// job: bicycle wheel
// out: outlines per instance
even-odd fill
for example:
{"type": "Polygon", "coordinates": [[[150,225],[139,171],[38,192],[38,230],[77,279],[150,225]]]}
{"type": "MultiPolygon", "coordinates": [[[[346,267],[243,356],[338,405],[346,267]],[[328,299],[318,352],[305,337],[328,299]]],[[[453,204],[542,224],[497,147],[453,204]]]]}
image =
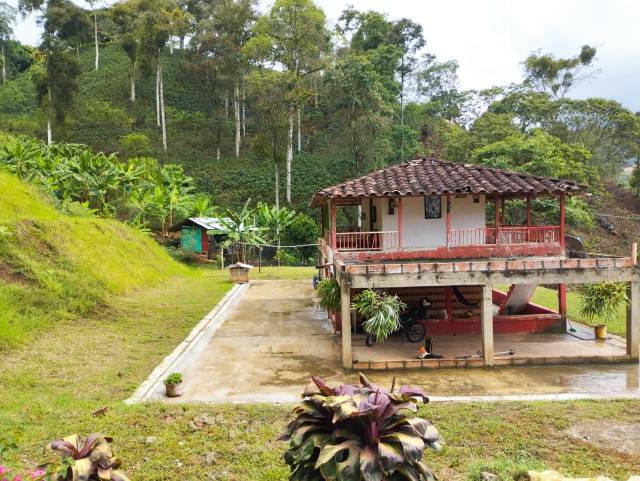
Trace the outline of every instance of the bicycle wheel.
{"type": "Polygon", "coordinates": [[[373,335],[369,334],[367,334],[365,340],[366,345],[369,347],[375,345],[376,341],[375,337],[373,335]]]}
{"type": "Polygon", "coordinates": [[[422,340],[425,336],[426,332],[425,328],[420,322],[415,322],[407,327],[405,332],[408,340],[412,342],[418,342],[422,340]]]}

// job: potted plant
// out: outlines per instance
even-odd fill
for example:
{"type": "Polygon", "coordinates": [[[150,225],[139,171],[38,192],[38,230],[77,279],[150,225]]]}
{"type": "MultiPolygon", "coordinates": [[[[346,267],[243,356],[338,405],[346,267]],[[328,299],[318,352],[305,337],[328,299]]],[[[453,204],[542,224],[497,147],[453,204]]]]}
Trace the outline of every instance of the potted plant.
{"type": "Polygon", "coordinates": [[[339,283],[334,278],[326,277],[319,281],[316,287],[316,290],[319,296],[321,308],[326,309],[331,319],[335,331],[341,331],[341,315],[340,311],[341,295],[339,283]]]}
{"type": "Polygon", "coordinates": [[[378,290],[366,289],[355,297],[352,306],[365,320],[362,326],[368,338],[367,344],[370,345],[370,340],[373,339],[377,342],[383,342],[394,332],[400,328],[399,319],[399,314],[407,306],[395,295],[390,295],[378,290]]]}
{"type": "Polygon", "coordinates": [[[594,325],[594,331],[596,339],[605,339],[607,335],[607,328],[606,323],[612,320],[617,314],[618,307],[622,304],[628,301],[625,283],[605,282],[590,284],[586,284],[580,287],[581,299],[580,313],[587,321],[593,321],[597,318],[605,322],[594,325]]]}
{"type": "Polygon", "coordinates": [[[180,397],[183,393],[183,389],[182,384],[183,378],[181,373],[174,372],[167,377],[164,381],[166,393],[167,397],[180,397]]]}
{"type": "Polygon", "coordinates": [[[434,475],[423,461],[424,449],[430,448],[438,452],[441,448],[441,437],[432,423],[415,415],[421,402],[428,403],[428,398],[420,389],[403,386],[397,391],[392,387],[389,391],[372,383],[360,373],[360,385],[345,384],[334,388],[327,385],[322,379],[315,377],[305,390],[302,402],[293,409],[294,418],[280,439],[290,442],[284,458],[291,470],[290,480],[345,480],[362,481],[383,480],[406,481],[435,481],[434,475]]]}

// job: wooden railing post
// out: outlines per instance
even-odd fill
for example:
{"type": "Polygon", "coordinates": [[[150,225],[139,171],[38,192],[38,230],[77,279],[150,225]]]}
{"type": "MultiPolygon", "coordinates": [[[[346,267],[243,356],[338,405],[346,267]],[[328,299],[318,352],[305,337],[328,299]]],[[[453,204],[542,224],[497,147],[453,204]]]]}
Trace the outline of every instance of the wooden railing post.
{"type": "Polygon", "coordinates": [[[398,230],[397,235],[397,248],[402,250],[403,238],[403,198],[398,196],[397,200],[398,206],[397,229],[398,230]]]}
{"type": "Polygon", "coordinates": [[[559,202],[560,200],[560,245],[564,250],[565,244],[565,197],[564,193],[560,193],[559,202]]]}
{"type": "Polygon", "coordinates": [[[336,206],[332,201],[331,203],[331,237],[332,249],[337,250],[337,240],[336,211],[336,206]]]}
{"type": "Polygon", "coordinates": [[[446,220],[446,243],[447,247],[451,247],[451,195],[447,193],[446,197],[447,201],[446,220]]]}

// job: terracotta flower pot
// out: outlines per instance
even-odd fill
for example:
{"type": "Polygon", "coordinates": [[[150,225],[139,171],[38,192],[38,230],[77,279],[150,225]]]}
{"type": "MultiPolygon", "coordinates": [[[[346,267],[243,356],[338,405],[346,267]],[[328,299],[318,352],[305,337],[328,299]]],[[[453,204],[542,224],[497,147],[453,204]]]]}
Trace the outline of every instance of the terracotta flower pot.
{"type": "Polygon", "coordinates": [[[181,382],[177,384],[165,384],[165,389],[167,398],[168,397],[178,397],[183,395],[183,383],[181,382]]]}
{"type": "Polygon", "coordinates": [[[596,340],[597,339],[606,339],[607,335],[607,326],[604,324],[594,325],[594,330],[596,340]]]}

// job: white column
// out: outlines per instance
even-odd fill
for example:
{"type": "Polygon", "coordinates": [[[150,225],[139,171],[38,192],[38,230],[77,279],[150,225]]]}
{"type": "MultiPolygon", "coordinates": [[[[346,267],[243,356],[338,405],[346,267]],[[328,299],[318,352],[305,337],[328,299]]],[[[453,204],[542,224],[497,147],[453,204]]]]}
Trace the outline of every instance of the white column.
{"type": "Polygon", "coordinates": [[[342,353],[342,359],[343,367],[347,369],[352,369],[352,352],[351,329],[351,312],[350,289],[346,281],[343,277],[340,281],[341,291],[341,309],[342,353]]]}
{"type": "Polygon", "coordinates": [[[481,308],[481,320],[482,342],[482,350],[485,363],[486,366],[492,366],[494,362],[494,346],[493,323],[493,313],[492,290],[492,285],[484,285],[483,288],[481,308]]]}
{"type": "Polygon", "coordinates": [[[639,358],[640,348],[640,282],[631,282],[629,289],[629,304],[627,312],[626,334],[627,340],[627,354],[631,357],[636,359],[639,358]]]}

